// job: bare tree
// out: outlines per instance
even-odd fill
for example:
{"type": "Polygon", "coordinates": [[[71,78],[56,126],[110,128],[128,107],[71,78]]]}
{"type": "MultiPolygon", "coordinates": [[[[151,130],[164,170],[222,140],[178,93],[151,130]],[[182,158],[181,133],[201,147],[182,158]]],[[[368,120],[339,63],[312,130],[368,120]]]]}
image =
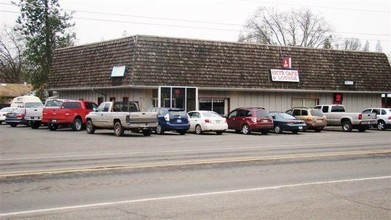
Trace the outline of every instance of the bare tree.
{"type": "Polygon", "coordinates": [[[342,45],[344,50],[348,50],[357,51],[361,49],[361,41],[357,38],[345,38],[342,45]]]}
{"type": "Polygon", "coordinates": [[[3,33],[0,34],[0,82],[7,83],[19,83],[23,82],[24,78],[22,55],[24,48],[23,44],[23,40],[21,40],[21,36],[11,30],[4,28],[3,33]]]}
{"type": "Polygon", "coordinates": [[[244,42],[252,42],[276,45],[297,46],[318,48],[324,46],[326,40],[332,36],[332,30],[330,25],[323,18],[316,15],[308,9],[289,12],[279,12],[271,8],[260,7],[256,12],[253,17],[249,19],[244,29],[239,37],[239,41],[244,42]]]}

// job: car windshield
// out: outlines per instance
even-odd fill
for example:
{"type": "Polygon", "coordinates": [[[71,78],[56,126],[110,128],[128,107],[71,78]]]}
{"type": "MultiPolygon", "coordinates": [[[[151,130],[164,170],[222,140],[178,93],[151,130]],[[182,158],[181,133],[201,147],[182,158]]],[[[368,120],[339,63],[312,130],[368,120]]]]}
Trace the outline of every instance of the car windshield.
{"type": "Polygon", "coordinates": [[[1,109],[0,112],[8,112],[12,111],[12,108],[8,107],[1,109]]]}
{"type": "Polygon", "coordinates": [[[186,117],[187,115],[187,113],[183,111],[171,110],[169,112],[170,115],[175,116],[186,117]]]}
{"type": "Polygon", "coordinates": [[[45,107],[59,107],[61,106],[63,102],[58,100],[49,100],[47,101],[46,102],[45,107]]]}
{"type": "Polygon", "coordinates": [[[270,117],[270,115],[268,111],[264,110],[258,110],[256,111],[256,115],[258,118],[269,117],[270,117]]]}
{"type": "Polygon", "coordinates": [[[277,116],[278,114],[281,118],[289,120],[296,119],[296,118],[291,115],[290,115],[286,113],[277,113],[277,116]]]}
{"type": "Polygon", "coordinates": [[[311,110],[311,115],[316,116],[324,117],[322,116],[324,116],[323,112],[322,112],[319,110],[311,110]]]}
{"type": "Polygon", "coordinates": [[[203,112],[203,114],[205,117],[212,118],[221,118],[221,116],[215,112],[209,111],[211,112],[203,112]]]}
{"type": "Polygon", "coordinates": [[[26,103],[25,104],[25,108],[34,108],[41,107],[44,105],[40,102],[28,102],[26,103]]]}

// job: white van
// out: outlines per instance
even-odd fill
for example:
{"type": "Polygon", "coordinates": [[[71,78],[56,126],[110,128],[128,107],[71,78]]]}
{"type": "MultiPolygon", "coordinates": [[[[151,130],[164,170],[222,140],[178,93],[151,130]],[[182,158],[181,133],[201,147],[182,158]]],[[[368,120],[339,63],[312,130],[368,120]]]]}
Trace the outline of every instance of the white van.
{"type": "Polygon", "coordinates": [[[43,105],[42,102],[39,97],[34,96],[30,96],[27,95],[23,96],[19,96],[13,99],[13,100],[10,107],[25,108],[29,108],[43,105]]]}

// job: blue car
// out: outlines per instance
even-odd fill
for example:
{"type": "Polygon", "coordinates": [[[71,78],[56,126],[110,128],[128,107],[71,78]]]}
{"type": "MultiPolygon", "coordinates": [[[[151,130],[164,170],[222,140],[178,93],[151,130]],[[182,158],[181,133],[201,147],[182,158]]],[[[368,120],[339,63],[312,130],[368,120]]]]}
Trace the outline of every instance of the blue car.
{"type": "Polygon", "coordinates": [[[270,112],[271,115],[273,119],[274,127],[274,132],[278,134],[283,132],[284,131],[290,131],[295,134],[296,134],[300,131],[305,131],[307,127],[307,126],[303,120],[300,120],[286,113],[280,112],[270,112]]]}
{"type": "Polygon", "coordinates": [[[158,114],[158,126],[156,129],[156,133],[159,134],[164,134],[165,131],[175,131],[182,135],[184,135],[190,127],[190,126],[187,113],[182,109],[176,108],[153,108],[149,111],[153,112],[157,112],[158,114]]]}

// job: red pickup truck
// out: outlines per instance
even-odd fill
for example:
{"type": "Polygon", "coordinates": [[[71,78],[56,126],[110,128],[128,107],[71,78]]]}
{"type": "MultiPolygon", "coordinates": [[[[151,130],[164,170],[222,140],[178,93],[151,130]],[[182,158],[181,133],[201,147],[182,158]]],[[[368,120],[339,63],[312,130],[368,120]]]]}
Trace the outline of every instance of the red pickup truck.
{"type": "Polygon", "coordinates": [[[85,116],[90,112],[94,110],[97,106],[95,103],[86,101],[78,100],[56,99],[54,100],[49,100],[47,101],[43,110],[42,120],[42,124],[47,125],[50,130],[53,131],[57,130],[59,125],[67,125],[65,126],[71,125],[72,130],[76,131],[80,131],[86,122],[85,116]]]}

